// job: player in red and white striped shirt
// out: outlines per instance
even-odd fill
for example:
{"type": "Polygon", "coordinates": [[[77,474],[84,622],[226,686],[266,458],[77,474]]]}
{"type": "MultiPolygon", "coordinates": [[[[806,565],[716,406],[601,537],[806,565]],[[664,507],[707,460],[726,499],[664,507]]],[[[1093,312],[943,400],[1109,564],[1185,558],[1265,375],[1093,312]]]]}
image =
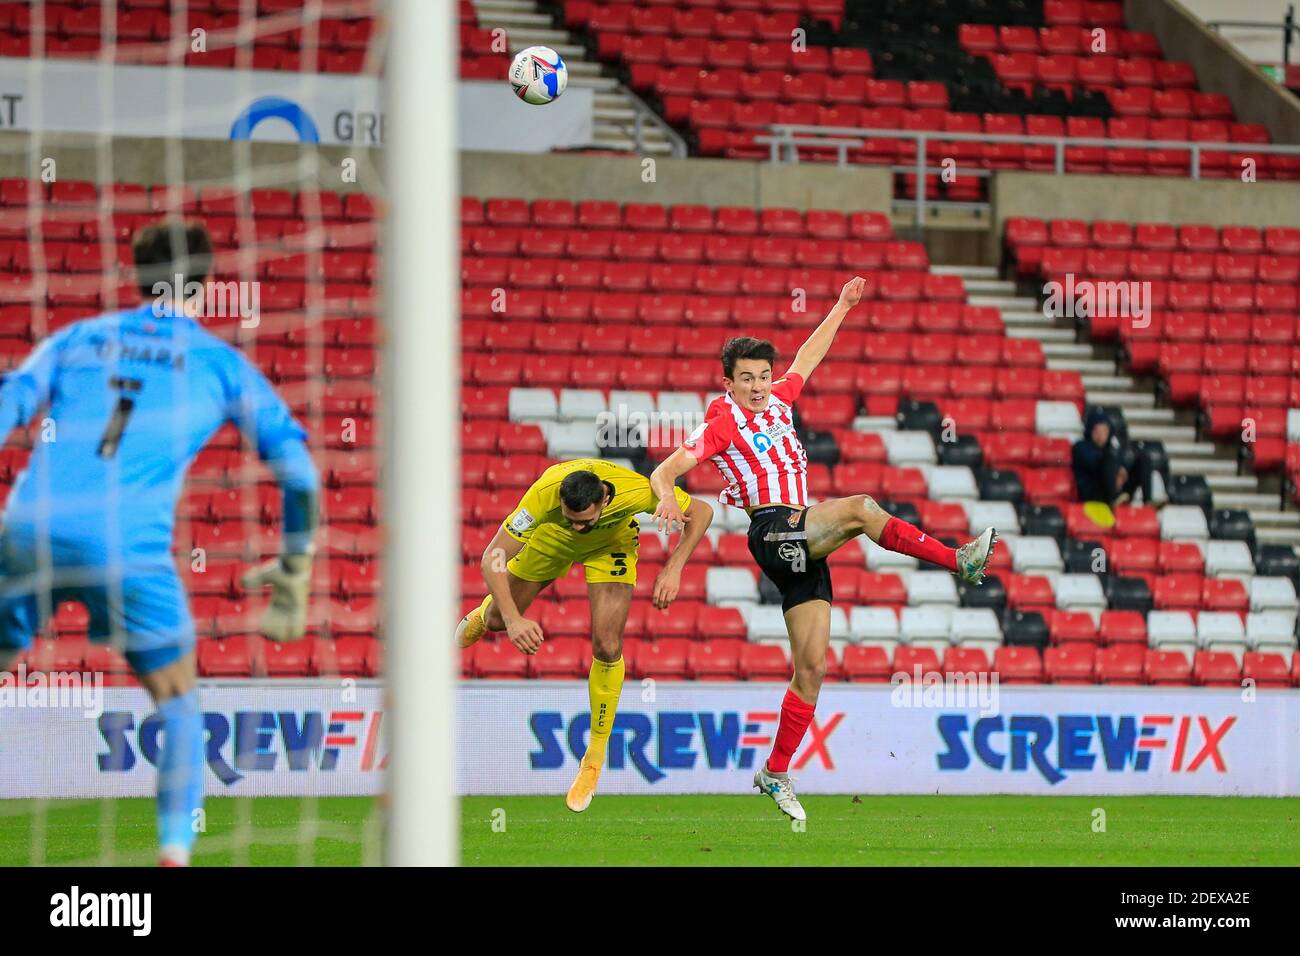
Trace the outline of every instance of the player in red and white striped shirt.
{"type": "Polygon", "coordinates": [[[704,422],[651,476],[651,488],[660,502],[654,516],[662,531],[685,525],[671,490],[677,479],[706,459],[712,460],[729,483],[719,500],[745,509],[750,514],[749,549],[760,567],[781,592],[794,665],[794,677],[784,699],[772,754],[754,777],[754,786],[773,797],[781,810],[796,820],[807,819],[788,779],[788,766],[810,723],[825,672],[829,645],[832,590],[827,556],[862,533],[882,547],[936,564],[977,585],[982,579],[996,542],[996,531],[989,527],[978,538],[955,550],[886,512],[867,494],[807,504],[807,456],[793,425],[793,405],[808,379],[826,355],[843,320],[861,298],[865,280],[856,277],[844,286],[838,302],[800,348],[783,378],[772,381],[775,348],[768,342],[752,338],[732,338],[721,353],[726,394],[711,403],[704,422]]]}

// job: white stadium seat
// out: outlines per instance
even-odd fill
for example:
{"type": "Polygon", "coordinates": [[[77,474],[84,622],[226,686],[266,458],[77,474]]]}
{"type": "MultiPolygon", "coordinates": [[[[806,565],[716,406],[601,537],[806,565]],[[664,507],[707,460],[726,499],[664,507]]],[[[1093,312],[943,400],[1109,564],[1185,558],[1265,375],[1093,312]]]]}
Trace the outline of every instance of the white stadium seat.
{"type": "Polygon", "coordinates": [[[831,607],[830,636],[832,640],[847,642],[851,636],[848,616],[841,607],[831,607]]]}
{"type": "Polygon", "coordinates": [[[607,410],[608,406],[603,391],[596,389],[561,389],[558,410],[558,417],[561,421],[590,423],[594,435],[594,424],[598,415],[607,410]]]}
{"type": "Polygon", "coordinates": [[[1253,559],[1249,548],[1244,541],[1209,540],[1202,545],[1205,556],[1205,576],[1248,578],[1254,574],[1255,570],[1253,559]]]}
{"type": "Polygon", "coordinates": [[[788,635],[782,610],[778,605],[760,605],[743,612],[746,620],[749,642],[788,642],[788,635]]]}
{"type": "Polygon", "coordinates": [[[932,437],[928,432],[908,430],[909,431],[880,432],[880,436],[886,446],[889,464],[896,466],[912,466],[937,463],[937,458],[932,437]]]}
{"type": "Polygon", "coordinates": [[[1163,649],[1167,644],[1196,644],[1196,627],[1190,614],[1185,611],[1152,611],[1147,616],[1148,643],[1150,647],[1163,649]]]}
{"type": "MultiPolygon", "coordinates": [[[[698,393],[684,392],[673,392],[663,391],[658,394],[656,405],[656,409],[659,413],[669,415],[698,416],[702,423],[705,406],[702,398],[698,393]]],[[[691,424],[689,419],[682,424],[691,424]]]]}
{"type": "Polygon", "coordinates": [[[941,665],[948,647],[950,646],[948,640],[930,639],[921,639],[909,643],[915,649],[929,649],[934,651],[941,665]]]}
{"type": "Polygon", "coordinates": [[[866,551],[866,565],[871,571],[884,570],[894,572],[907,569],[916,569],[919,564],[918,559],[883,548],[864,536],[854,540],[862,542],[861,546],[866,551]]]}
{"type": "Polygon", "coordinates": [[[545,430],[548,456],[553,459],[595,458],[599,454],[596,439],[596,427],[593,421],[575,421],[564,423],[552,423],[545,430]]]}
{"type": "Polygon", "coordinates": [[[997,616],[991,608],[957,608],[952,612],[951,631],[951,640],[964,646],[972,642],[980,643],[987,642],[997,645],[1002,643],[1003,635],[997,616]]]}
{"type": "Polygon", "coordinates": [[[1271,646],[1285,646],[1289,648],[1296,646],[1295,625],[1295,615],[1279,611],[1250,612],[1247,616],[1245,634],[1247,644],[1253,649],[1271,646]]]}
{"type": "Polygon", "coordinates": [[[646,391],[612,390],[609,395],[608,410],[616,416],[622,415],[626,418],[634,415],[648,426],[656,409],[656,405],[653,393],[646,391]]]}
{"type": "Polygon", "coordinates": [[[937,465],[929,468],[926,476],[928,485],[928,497],[932,500],[965,499],[977,499],[979,495],[978,489],[973,473],[968,466],[947,466],[937,465]]]}
{"type": "Polygon", "coordinates": [[[1004,541],[1011,553],[1013,569],[1016,573],[1031,573],[1049,571],[1063,571],[1064,563],[1057,541],[1053,538],[1045,536],[1009,536],[1004,541]]]}
{"type": "Polygon", "coordinates": [[[1250,581],[1250,611],[1283,611],[1295,614],[1298,606],[1297,595],[1291,579],[1287,577],[1257,576],[1250,581]]]}
{"type": "Polygon", "coordinates": [[[748,568],[711,567],[706,570],[706,599],[709,604],[724,605],[735,602],[759,602],[759,592],[755,577],[748,568]]]}
{"type": "Polygon", "coordinates": [[[939,606],[928,606],[924,607],[903,607],[900,617],[900,637],[902,641],[909,644],[927,640],[941,641],[946,644],[950,640],[952,608],[939,606]]]}
{"type": "Polygon", "coordinates": [[[1076,405],[1072,402],[1050,401],[1037,401],[1035,413],[1035,431],[1041,435],[1059,435],[1075,439],[1083,432],[1083,423],[1076,405]]]}
{"type": "Polygon", "coordinates": [[[874,644],[884,641],[897,641],[899,636],[899,624],[897,616],[891,608],[856,606],[851,609],[849,617],[849,626],[850,636],[853,641],[866,644],[874,644]]]}
{"type": "Polygon", "coordinates": [[[1292,409],[1287,412],[1286,426],[1288,442],[1300,442],[1300,410],[1296,409],[1292,409]]]}
{"type": "Polygon", "coordinates": [[[1192,505],[1175,505],[1169,504],[1160,510],[1159,519],[1162,540],[1178,540],[1209,539],[1208,525],[1204,513],[1200,507],[1192,505]]]}
{"type": "Polygon", "coordinates": [[[740,508],[720,504],[713,495],[699,495],[707,500],[714,512],[714,519],[709,530],[717,529],[721,531],[744,533],[748,531],[750,519],[747,513],[740,508]]]}
{"type": "Polygon", "coordinates": [[[1099,576],[1089,573],[1066,573],[1058,576],[1054,585],[1057,607],[1064,610],[1104,610],[1107,604],[1099,576]]]}
{"type": "Polygon", "coordinates": [[[917,606],[924,605],[937,605],[956,606],[959,601],[954,577],[949,571],[923,571],[917,570],[907,577],[906,584],[909,605],[917,606]]]}
{"type": "Polygon", "coordinates": [[[969,530],[971,534],[981,533],[986,528],[991,526],[997,529],[1000,535],[1018,534],[1020,530],[1017,512],[1013,504],[1005,501],[979,501],[961,502],[970,521],[969,530]]]}
{"type": "Polygon", "coordinates": [[[558,412],[558,403],[553,390],[544,388],[514,388],[509,391],[508,414],[511,422],[536,422],[556,419],[558,412]]]}
{"type": "Polygon", "coordinates": [[[1199,611],[1197,618],[1197,644],[1204,649],[1218,649],[1216,645],[1230,644],[1244,649],[1246,642],[1244,626],[1239,615],[1234,612],[1221,612],[1199,611]]]}

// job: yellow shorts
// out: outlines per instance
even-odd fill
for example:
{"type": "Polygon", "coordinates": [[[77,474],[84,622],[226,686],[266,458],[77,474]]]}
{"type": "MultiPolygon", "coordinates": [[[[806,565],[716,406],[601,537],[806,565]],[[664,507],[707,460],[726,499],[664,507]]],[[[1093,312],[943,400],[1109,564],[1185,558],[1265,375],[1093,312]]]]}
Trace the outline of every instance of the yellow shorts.
{"type": "Polygon", "coordinates": [[[635,585],[639,532],[637,522],[631,522],[622,528],[580,535],[551,524],[540,525],[529,538],[524,548],[507,565],[508,572],[520,579],[535,582],[550,581],[566,576],[574,563],[584,564],[586,583],[619,583],[635,585]]]}

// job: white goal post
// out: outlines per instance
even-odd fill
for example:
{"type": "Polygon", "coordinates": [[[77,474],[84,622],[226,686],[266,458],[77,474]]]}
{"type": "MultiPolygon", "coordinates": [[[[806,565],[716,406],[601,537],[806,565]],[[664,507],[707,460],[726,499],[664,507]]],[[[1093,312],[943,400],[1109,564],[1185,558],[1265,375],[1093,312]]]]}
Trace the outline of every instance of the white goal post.
{"type": "Polygon", "coordinates": [[[456,146],[457,20],[454,0],[388,0],[389,57],[384,76],[387,143],[384,152],[389,203],[384,254],[385,358],[382,403],[384,414],[383,510],[386,539],[384,617],[388,652],[386,670],[389,723],[388,812],[385,859],[390,866],[457,864],[459,817],[453,791],[454,719],[454,653],[449,631],[458,602],[459,480],[458,268],[459,189],[456,146]]]}

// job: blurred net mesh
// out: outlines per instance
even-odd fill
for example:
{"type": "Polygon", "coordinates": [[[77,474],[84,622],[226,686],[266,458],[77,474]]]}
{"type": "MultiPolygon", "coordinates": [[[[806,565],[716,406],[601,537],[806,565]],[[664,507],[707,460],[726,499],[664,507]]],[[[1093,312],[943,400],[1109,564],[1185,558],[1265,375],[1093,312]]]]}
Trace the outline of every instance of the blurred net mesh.
{"type": "MultiPolygon", "coordinates": [[[[211,722],[213,688],[235,688],[245,709],[322,714],[323,734],[352,739],[379,778],[381,709],[375,686],[381,676],[378,471],[379,239],[382,193],[373,143],[315,147],[263,141],[288,128],[274,117],[249,132],[236,130],[239,111],[266,94],[266,76],[293,77],[295,102],[339,104],[335,112],[314,116],[324,143],[352,133],[351,118],[374,110],[376,98],[355,91],[378,82],[385,45],[378,0],[80,0],[0,4],[0,69],[21,81],[22,96],[0,136],[0,368],[13,369],[48,335],[79,319],[142,302],[132,275],[131,238],[142,225],[176,215],[205,223],[214,243],[214,281],[235,280],[258,292],[258,318],[204,316],[203,325],[239,348],[264,373],[306,429],[321,482],[321,509],[307,639],[299,644],[272,645],[256,632],[268,597],[241,589],[240,574],[280,551],[280,490],[243,437],[228,423],[192,462],[177,508],[173,549],[198,631],[199,693],[211,722]],[[94,129],[77,128],[56,71],[79,66],[104,70],[82,92],[100,121],[94,129]],[[129,69],[156,70],[154,102],[123,115],[112,88],[129,69]],[[185,84],[210,70],[229,94],[198,103],[185,84]],[[280,695],[293,685],[309,696],[286,707],[280,695]],[[367,715],[331,732],[334,715],[367,715]]],[[[101,728],[90,731],[100,750],[60,754],[49,713],[12,712],[0,741],[0,854],[8,864],[150,864],[156,862],[151,772],[142,799],[68,798],[71,787],[113,784],[94,764],[109,748],[101,728]]],[[[283,773],[288,755],[278,752],[279,780],[294,778],[307,795],[277,803],[260,796],[221,797],[223,785],[207,770],[206,826],[195,846],[194,863],[379,863],[382,819],[377,797],[330,804],[335,781],[318,746],[299,775],[283,773]]],[[[139,687],[121,654],[122,634],[106,645],[88,643],[89,615],[78,603],[55,606],[31,649],[10,664],[10,681],[72,671],[94,675],[108,688],[139,687]]],[[[40,437],[41,414],[0,449],[0,489],[6,495],[40,437]]],[[[154,711],[141,688],[134,711],[142,717],[154,711]]],[[[233,738],[236,719],[228,706],[223,718],[233,738]]],[[[220,752],[232,765],[234,740],[220,752]]]]}

